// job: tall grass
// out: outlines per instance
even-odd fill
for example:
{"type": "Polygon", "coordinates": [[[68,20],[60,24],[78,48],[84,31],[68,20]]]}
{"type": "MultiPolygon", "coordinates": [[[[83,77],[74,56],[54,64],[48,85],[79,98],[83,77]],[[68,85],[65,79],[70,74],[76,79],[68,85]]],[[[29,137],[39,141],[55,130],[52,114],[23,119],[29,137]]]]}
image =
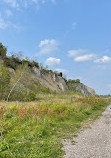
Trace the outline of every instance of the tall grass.
{"type": "Polygon", "coordinates": [[[41,99],[37,102],[26,102],[28,103],[18,102],[19,103],[13,102],[8,103],[6,102],[0,102],[0,117],[1,117],[0,121],[1,127],[0,156],[2,158],[54,158],[61,157],[64,153],[61,148],[62,148],[62,144],[60,143],[60,139],[72,136],[77,129],[81,127],[82,122],[90,117],[94,116],[98,116],[102,110],[104,110],[105,106],[109,103],[109,101],[93,97],[89,97],[85,98],[81,96],[75,95],[42,95],[38,96],[41,99]]]}

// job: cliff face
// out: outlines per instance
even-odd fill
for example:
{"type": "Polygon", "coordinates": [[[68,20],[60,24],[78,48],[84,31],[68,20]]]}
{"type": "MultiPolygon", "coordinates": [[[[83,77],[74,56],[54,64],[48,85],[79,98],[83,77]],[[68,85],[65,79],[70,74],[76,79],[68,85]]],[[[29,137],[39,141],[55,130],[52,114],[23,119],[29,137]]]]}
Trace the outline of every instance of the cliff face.
{"type": "Polygon", "coordinates": [[[94,96],[95,94],[95,90],[87,86],[82,83],[78,82],[68,82],[67,85],[69,90],[77,92],[82,94],[86,96],[94,96]]]}
{"type": "MultiPolygon", "coordinates": [[[[38,91],[38,90],[41,91],[41,87],[40,90],[39,90],[38,86],[39,84],[48,89],[50,90],[48,91],[53,91],[54,93],[54,91],[58,93],[62,93],[66,91],[74,91],[82,94],[86,96],[93,96],[95,95],[95,91],[92,88],[88,87],[85,85],[81,83],[67,83],[63,77],[58,73],[50,71],[49,72],[41,70],[35,66],[31,68],[31,71],[29,77],[24,80],[20,81],[22,86],[23,86],[30,89],[31,86],[31,90],[38,91]]],[[[14,69],[10,68],[8,68],[8,70],[11,76],[15,72],[14,69]]]]}
{"type": "Polygon", "coordinates": [[[57,93],[66,92],[64,91],[69,89],[68,88],[66,84],[64,79],[60,76],[53,72],[48,72],[48,73],[41,70],[35,67],[33,67],[32,70],[32,75],[34,79],[39,81],[41,85],[46,86],[44,87],[51,89],[49,90],[56,91],[57,93]]]}
{"type": "Polygon", "coordinates": [[[34,67],[33,67],[32,71],[33,71],[34,76],[41,84],[42,85],[43,85],[53,91],[56,91],[58,93],[65,92],[67,90],[71,91],[69,90],[71,90],[82,94],[86,96],[94,96],[95,94],[95,90],[94,90],[91,88],[81,83],[77,83],[67,84],[62,76],[59,76],[59,74],[52,72],[48,72],[50,73],[40,71],[38,68],[34,67]]]}
{"type": "Polygon", "coordinates": [[[95,94],[95,90],[81,83],[80,82],[76,88],[77,92],[81,93],[86,96],[94,96],[95,94]]]}

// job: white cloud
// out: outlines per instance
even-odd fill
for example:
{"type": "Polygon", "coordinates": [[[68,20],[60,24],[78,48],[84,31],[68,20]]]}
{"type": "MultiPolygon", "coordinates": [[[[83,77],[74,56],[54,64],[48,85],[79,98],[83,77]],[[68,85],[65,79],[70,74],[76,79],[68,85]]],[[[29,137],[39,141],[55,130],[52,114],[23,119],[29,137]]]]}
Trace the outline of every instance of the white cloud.
{"type": "Polygon", "coordinates": [[[14,14],[11,12],[12,11],[8,9],[5,11],[7,16],[12,16],[14,14]]]}
{"type": "Polygon", "coordinates": [[[91,50],[83,49],[79,49],[75,50],[69,50],[68,52],[68,56],[73,57],[83,54],[91,52],[89,51],[91,50]]]}
{"type": "Polygon", "coordinates": [[[17,0],[1,0],[4,2],[8,4],[12,7],[15,8],[19,8],[19,3],[18,5],[17,0]]]}
{"type": "Polygon", "coordinates": [[[107,56],[103,56],[103,57],[94,61],[94,62],[99,63],[110,63],[111,62],[111,58],[107,56]]]}
{"type": "Polygon", "coordinates": [[[42,41],[41,41],[39,45],[40,48],[47,45],[57,45],[58,44],[56,40],[52,39],[52,40],[47,39],[42,41]]]}
{"type": "Polygon", "coordinates": [[[68,56],[73,57],[75,62],[81,62],[85,61],[94,60],[96,56],[97,55],[92,54],[90,50],[86,49],[79,49],[75,50],[69,50],[68,52],[68,56]]]}
{"type": "Polygon", "coordinates": [[[111,57],[105,56],[104,56],[101,58],[97,58],[97,55],[91,52],[90,50],[86,49],[79,49],[75,50],[70,50],[68,51],[68,55],[69,57],[73,57],[75,62],[80,62],[87,61],[91,60],[96,63],[102,63],[100,64],[105,63],[111,63],[111,57]]]}
{"type": "Polygon", "coordinates": [[[55,52],[58,50],[59,43],[55,40],[53,39],[50,40],[48,39],[41,41],[38,47],[40,48],[38,49],[40,49],[38,53],[39,55],[48,54],[55,52]]]}
{"type": "Polygon", "coordinates": [[[56,58],[50,57],[46,60],[46,65],[55,66],[55,65],[59,65],[61,62],[61,60],[56,58]]]}
{"type": "Polygon", "coordinates": [[[80,62],[92,60],[96,57],[92,54],[87,54],[85,55],[79,56],[74,58],[74,61],[76,62],[80,62]]]}

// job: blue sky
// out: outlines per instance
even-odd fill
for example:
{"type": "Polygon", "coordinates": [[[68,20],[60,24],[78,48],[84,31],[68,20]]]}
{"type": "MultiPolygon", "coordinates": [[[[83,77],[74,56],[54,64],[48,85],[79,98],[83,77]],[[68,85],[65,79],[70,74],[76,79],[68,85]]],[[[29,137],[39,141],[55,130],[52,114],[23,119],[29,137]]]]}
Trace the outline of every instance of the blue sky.
{"type": "Polygon", "coordinates": [[[4,45],[8,47],[8,56],[12,51],[16,53],[22,51],[24,55],[30,57],[31,59],[35,58],[36,59],[45,66],[48,65],[50,69],[61,71],[69,78],[73,79],[78,78],[85,84],[95,89],[98,94],[111,94],[111,72],[110,74],[111,66],[111,0],[47,0],[0,0],[0,40],[4,45]]]}

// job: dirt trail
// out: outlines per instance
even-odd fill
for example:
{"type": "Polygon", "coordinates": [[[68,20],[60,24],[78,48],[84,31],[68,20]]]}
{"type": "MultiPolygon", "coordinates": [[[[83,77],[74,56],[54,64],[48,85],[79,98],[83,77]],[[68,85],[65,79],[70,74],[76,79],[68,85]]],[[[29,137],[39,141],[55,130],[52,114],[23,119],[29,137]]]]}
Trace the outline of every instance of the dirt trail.
{"type": "Polygon", "coordinates": [[[66,154],[64,157],[65,158],[111,158],[111,105],[103,112],[103,116],[102,116],[91,125],[91,128],[88,128],[79,133],[78,137],[74,137],[75,144],[74,146],[70,140],[63,141],[64,148],[63,148],[66,154]]]}

